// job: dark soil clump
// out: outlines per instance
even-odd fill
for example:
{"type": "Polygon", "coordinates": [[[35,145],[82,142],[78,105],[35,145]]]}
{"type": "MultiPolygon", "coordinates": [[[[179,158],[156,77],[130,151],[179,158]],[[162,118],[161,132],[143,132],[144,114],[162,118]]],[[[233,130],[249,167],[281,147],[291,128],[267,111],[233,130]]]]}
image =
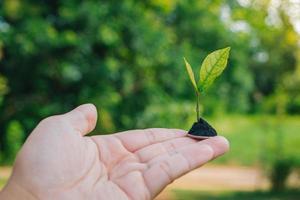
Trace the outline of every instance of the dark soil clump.
{"type": "Polygon", "coordinates": [[[217,136],[217,133],[215,129],[207,122],[202,118],[200,118],[198,122],[195,122],[190,130],[189,129],[188,136],[198,138],[206,138],[210,137],[217,136]]]}

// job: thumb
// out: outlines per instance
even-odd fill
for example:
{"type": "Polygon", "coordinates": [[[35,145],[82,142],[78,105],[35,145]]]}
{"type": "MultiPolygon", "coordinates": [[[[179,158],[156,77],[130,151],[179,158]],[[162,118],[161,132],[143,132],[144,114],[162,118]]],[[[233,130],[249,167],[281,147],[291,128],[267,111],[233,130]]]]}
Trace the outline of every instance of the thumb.
{"type": "Polygon", "coordinates": [[[84,104],[79,106],[73,110],[63,115],[69,120],[69,121],[74,129],[78,130],[82,135],[85,135],[92,131],[95,128],[97,120],[97,111],[96,107],[92,104],[84,104]]]}

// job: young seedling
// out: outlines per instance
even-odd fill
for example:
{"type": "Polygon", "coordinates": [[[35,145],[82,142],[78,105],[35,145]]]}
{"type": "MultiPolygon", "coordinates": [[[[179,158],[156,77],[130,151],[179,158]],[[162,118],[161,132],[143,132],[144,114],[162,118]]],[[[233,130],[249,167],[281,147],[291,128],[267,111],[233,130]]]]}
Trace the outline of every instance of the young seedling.
{"type": "Polygon", "coordinates": [[[217,77],[220,76],[223,71],[226,67],[228,58],[229,57],[230,47],[221,49],[217,50],[209,54],[204,60],[200,68],[199,73],[199,80],[200,81],[196,82],[194,73],[188,61],[184,57],[185,66],[192,84],[195,91],[196,97],[196,112],[197,120],[189,131],[188,136],[195,138],[201,139],[205,139],[211,137],[216,136],[217,134],[216,130],[207,122],[202,118],[200,116],[199,109],[200,99],[200,95],[203,95],[212,84],[217,77]]]}

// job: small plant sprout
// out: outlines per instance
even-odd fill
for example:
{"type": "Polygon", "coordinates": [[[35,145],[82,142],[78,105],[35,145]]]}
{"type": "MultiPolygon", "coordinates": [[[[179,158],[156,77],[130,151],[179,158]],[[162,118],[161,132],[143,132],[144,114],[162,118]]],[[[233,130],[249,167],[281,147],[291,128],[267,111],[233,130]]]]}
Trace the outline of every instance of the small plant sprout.
{"type": "Polygon", "coordinates": [[[185,65],[190,79],[192,83],[196,96],[196,112],[197,120],[189,131],[188,136],[195,138],[201,139],[205,139],[209,137],[216,136],[217,134],[216,130],[207,122],[202,118],[200,116],[199,106],[200,102],[200,96],[203,95],[212,84],[217,77],[221,75],[225,68],[226,68],[230,50],[230,47],[217,50],[209,54],[204,60],[200,68],[199,73],[199,80],[197,83],[192,68],[186,59],[184,58],[185,65]]]}

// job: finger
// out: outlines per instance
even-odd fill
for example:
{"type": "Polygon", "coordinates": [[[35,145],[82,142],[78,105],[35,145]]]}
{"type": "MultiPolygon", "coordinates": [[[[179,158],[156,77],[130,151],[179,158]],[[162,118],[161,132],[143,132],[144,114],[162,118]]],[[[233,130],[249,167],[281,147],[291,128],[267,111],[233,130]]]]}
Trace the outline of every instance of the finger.
{"type": "Polygon", "coordinates": [[[230,145],[228,141],[225,137],[221,136],[217,136],[215,137],[210,138],[212,139],[208,139],[200,141],[203,144],[207,144],[213,148],[214,156],[214,158],[224,154],[225,153],[229,150],[230,145]]]}
{"type": "Polygon", "coordinates": [[[185,146],[176,150],[173,155],[170,155],[165,159],[155,163],[148,168],[144,173],[145,182],[153,198],[164,188],[173,181],[188,172],[204,164],[210,160],[225,153],[229,147],[229,143],[225,138],[221,137],[215,137],[204,141],[200,141],[200,142],[185,146]]]}
{"type": "MultiPolygon", "coordinates": [[[[229,146],[228,140],[221,136],[217,136],[208,139],[196,142],[197,143],[201,145],[202,144],[206,144],[213,148],[214,156],[213,155],[214,159],[216,157],[215,155],[221,155],[224,153],[224,148],[228,150],[229,146]]],[[[183,149],[181,148],[176,148],[172,150],[171,150],[156,156],[157,157],[154,157],[150,160],[148,160],[148,165],[152,165],[156,163],[160,162],[169,158],[173,155],[179,152],[180,149],[183,149]]]]}
{"type": "Polygon", "coordinates": [[[139,159],[141,162],[146,163],[155,158],[162,155],[168,155],[170,154],[177,149],[181,147],[199,142],[199,140],[197,140],[187,137],[181,137],[179,138],[174,138],[160,143],[156,143],[152,145],[147,146],[138,150],[134,153],[139,159]]]}
{"type": "Polygon", "coordinates": [[[116,137],[120,139],[125,148],[131,152],[137,151],[139,149],[155,143],[161,142],[175,138],[182,137],[186,135],[186,131],[177,129],[154,128],[150,129],[128,131],[127,131],[115,134],[116,137]]]}
{"type": "Polygon", "coordinates": [[[67,117],[67,118],[71,124],[72,128],[73,127],[83,135],[85,135],[92,131],[95,128],[97,120],[97,112],[96,107],[92,104],[84,104],[79,106],[73,110],[63,115],[63,116],[67,117]]]}

